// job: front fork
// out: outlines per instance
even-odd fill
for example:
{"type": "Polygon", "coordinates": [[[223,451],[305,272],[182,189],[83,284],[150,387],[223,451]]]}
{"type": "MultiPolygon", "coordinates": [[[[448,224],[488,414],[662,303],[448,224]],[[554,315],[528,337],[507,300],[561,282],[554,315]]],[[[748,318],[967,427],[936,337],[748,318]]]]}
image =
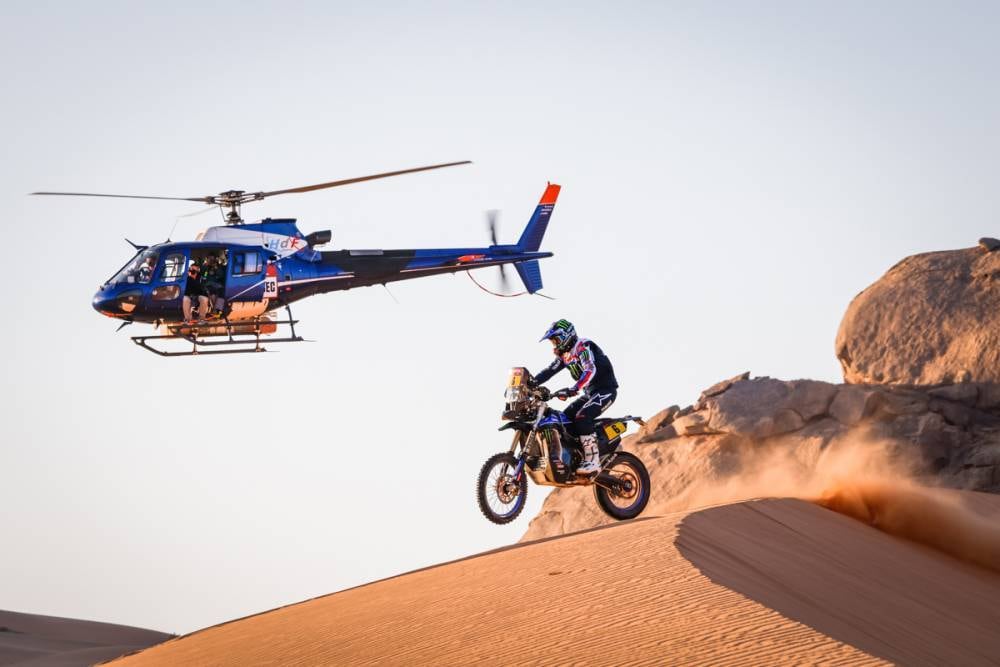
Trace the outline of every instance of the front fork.
{"type": "MultiPolygon", "coordinates": [[[[517,458],[518,461],[514,473],[514,479],[519,482],[524,470],[526,448],[524,446],[530,436],[537,432],[537,428],[547,409],[545,402],[540,402],[537,409],[536,417],[531,432],[525,433],[520,431],[516,432],[513,438],[510,453],[514,454],[519,444],[521,445],[521,451],[517,458]]],[[[543,450],[542,455],[547,456],[548,453],[544,443],[542,443],[543,450]]]]}
{"type": "Polygon", "coordinates": [[[523,444],[526,440],[528,435],[520,431],[515,431],[509,452],[517,457],[517,463],[514,470],[513,476],[515,480],[519,482],[523,473],[525,461],[525,451],[523,444]],[[520,455],[516,455],[515,453],[519,445],[522,445],[520,455]]]}

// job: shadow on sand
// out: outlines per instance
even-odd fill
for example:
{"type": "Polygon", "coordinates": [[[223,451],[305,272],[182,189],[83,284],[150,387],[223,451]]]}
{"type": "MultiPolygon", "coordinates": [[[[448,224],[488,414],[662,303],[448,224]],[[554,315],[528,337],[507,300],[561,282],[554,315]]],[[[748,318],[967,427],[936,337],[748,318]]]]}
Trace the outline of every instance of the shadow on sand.
{"type": "Polygon", "coordinates": [[[1000,574],[921,545],[893,537],[856,520],[805,501],[784,499],[754,501],[711,508],[693,513],[681,522],[676,544],[681,554],[709,579],[816,631],[877,657],[902,665],[1000,665],[1000,574]]]}

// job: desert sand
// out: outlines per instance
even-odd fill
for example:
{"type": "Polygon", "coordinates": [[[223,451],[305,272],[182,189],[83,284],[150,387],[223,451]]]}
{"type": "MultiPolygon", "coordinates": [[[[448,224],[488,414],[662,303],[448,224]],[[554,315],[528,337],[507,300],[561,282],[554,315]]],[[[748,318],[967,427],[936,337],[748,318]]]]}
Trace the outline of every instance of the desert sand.
{"type": "MultiPolygon", "coordinates": [[[[548,665],[580,664],[649,665],[680,664],[754,665],[801,664],[998,664],[1000,654],[1000,572],[871,527],[893,513],[890,505],[867,505],[841,493],[824,501],[859,516],[863,521],[800,499],[754,500],[643,519],[519,545],[410,573],[216,626],[160,644],[112,663],[122,665],[519,664],[548,665]]],[[[967,527],[993,529],[997,498],[950,492],[942,511],[958,511],[970,521],[967,527]]],[[[911,530],[910,519],[883,524],[890,532],[911,530]]]]}
{"type": "Polygon", "coordinates": [[[0,665],[17,665],[21,667],[42,666],[55,667],[90,664],[110,659],[170,639],[172,635],[145,629],[113,624],[65,618],[4,611],[0,611],[0,665]]]}

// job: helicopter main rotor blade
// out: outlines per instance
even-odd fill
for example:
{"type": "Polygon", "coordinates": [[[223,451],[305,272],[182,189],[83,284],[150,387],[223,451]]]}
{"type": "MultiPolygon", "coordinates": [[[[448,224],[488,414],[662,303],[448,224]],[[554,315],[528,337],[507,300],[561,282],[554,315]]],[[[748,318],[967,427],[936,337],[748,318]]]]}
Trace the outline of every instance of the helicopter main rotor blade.
{"type": "Polygon", "coordinates": [[[498,245],[497,236],[497,217],[498,211],[494,210],[489,210],[487,213],[487,223],[490,234],[492,246],[498,245]]]}
{"type": "Polygon", "coordinates": [[[508,275],[505,269],[505,265],[499,265],[500,279],[500,284],[502,291],[507,292],[509,291],[509,280],[508,275]]]}
{"type": "Polygon", "coordinates": [[[33,192],[29,195],[79,196],[98,197],[126,198],[143,199],[191,201],[206,203],[215,203],[215,198],[211,196],[197,197],[176,197],[154,196],[144,196],[109,194],[89,193],[63,192],[33,192]]]}
{"type": "Polygon", "coordinates": [[[301,193],[383,178],[400,175],[466,164],[472,164],[470,160],[447,163],[377,174],[341,180],[312,185],[266,192],[255,193],[258,198],[268,197],[281,194],[292,193],[301,193]]]}
{"type": "Polygon", "coordinates": [[[69,192],[32,192],[31,195],[79,196],[94,197],[126,198],[152,200],[190,201],[215,205],[231,208],[230,215],[235,223],[242,222],[239,216],[238,207],[249,202],[256,201],[275,195],[291,193],[301,193],[394,176],[472,163],[466,160],[383,173],[293,188],[264,192],[248,192],[240,190],[230,190],[214,195],[195,197],[178,197],[69,192]]]}

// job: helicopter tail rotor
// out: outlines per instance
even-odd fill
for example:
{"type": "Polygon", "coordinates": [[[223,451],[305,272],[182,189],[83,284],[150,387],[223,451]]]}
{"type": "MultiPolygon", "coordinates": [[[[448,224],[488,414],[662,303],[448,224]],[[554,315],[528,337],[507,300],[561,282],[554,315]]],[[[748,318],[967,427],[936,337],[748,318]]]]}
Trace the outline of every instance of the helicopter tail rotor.
{"type": "MultiPolygon", "coordinates": [[[[487,224],[489,229],[491,242],[493,246],[499,245],[497,235],[499,211],[490,209],[487,213],[487,224]]],[[[498,265],[499,273],[499,282],[500,290],[506,293],[509,291],[509,279],[505,264],[498,265]]]]}

